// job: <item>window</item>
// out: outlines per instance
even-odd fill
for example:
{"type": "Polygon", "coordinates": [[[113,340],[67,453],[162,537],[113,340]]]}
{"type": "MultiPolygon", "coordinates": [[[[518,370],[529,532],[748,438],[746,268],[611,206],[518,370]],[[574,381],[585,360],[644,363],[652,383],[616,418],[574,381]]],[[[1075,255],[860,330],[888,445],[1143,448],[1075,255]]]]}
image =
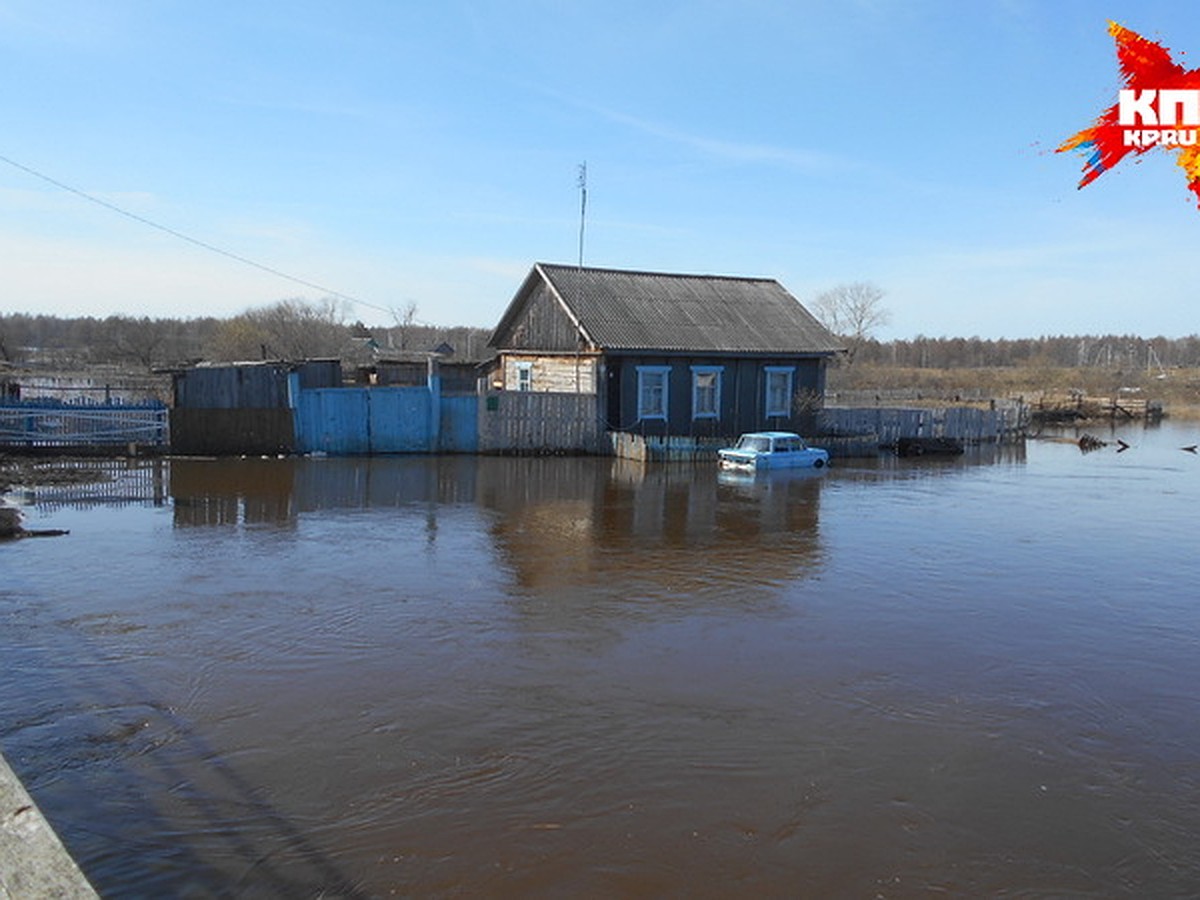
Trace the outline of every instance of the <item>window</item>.
{"type": "Polygon", "coordinates": [[[736,449],[760,452],[769,452],[771,448],[771,442],[769,438],[758,435],[742,435],[736,445],[736,449]]]}
{"type": "Polygon", "coordinates": [[[532,368],[533,364],[529,362],[517,362],[516,366],[517,384],[516,389],[519,391],[525,391],[527,392],[532,390],[532,368]]]}
{"type": "Polygon", "coordinates": [[[791,406],[792,384],[794,369],[790,367],[782,367],[766,366],[765,370],[766,378],[766,404],[765,415],[769,417],[781,416],[788,418],[791,414],[791,406]]]}
{"type": "Polygon", "coordinates": [[[708,418],[719,419],[720,405],[720,395],[722,366],[692,366],[692,419],[708,418]]]}
{"type": "Polygon", "coordinates": [[[638,419],[667,419],[668,405],[668,383],[669,367],[638,366],[637,370],[638,376],[638,419]]]}

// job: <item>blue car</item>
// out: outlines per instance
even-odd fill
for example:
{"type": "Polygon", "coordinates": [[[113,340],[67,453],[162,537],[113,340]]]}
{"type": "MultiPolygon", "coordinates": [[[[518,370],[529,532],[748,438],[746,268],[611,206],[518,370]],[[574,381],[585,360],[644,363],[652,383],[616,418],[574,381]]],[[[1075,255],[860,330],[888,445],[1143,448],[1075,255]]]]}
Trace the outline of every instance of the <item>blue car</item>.
{"type": "Polygon", "coordinates": [[[743,434],[734,447],[721,449],[718,452],[721,468],[746,471],[756,471],[781,468],[822,468],[830,464],[827,450],[808,446],[800,436],[790,432],[769,431],[743,434]]]}

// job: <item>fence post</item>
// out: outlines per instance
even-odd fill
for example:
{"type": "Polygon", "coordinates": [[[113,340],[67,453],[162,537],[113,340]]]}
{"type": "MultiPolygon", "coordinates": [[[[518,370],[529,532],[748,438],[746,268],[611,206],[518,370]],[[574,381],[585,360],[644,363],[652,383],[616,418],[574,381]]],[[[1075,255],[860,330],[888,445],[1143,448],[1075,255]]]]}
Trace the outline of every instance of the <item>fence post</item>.
{"type": "Polygon", "coordinates": [[[436,453],[441,449],[441,436],[440,432],[441,418],[441,382],[436,358],[431,355],[427,362],[427,383],[429,394],[429,426],[428,451],[436,453]]]}
{"type": "Polygon", "coordinates": [[[292,420],[293,444],[297,452],[301,451],[303,445],[300,407],[301,389],[300,374],[298,370],[293,370],[288,373],[287,380],[287,403],[292,420]]]}

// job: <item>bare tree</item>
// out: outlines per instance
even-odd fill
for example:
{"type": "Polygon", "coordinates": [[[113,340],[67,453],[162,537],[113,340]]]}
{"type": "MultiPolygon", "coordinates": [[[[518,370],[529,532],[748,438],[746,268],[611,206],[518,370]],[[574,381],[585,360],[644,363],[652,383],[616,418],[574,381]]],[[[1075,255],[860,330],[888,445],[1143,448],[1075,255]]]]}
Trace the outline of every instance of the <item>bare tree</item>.
{"type": "Polygon", "coordinates": [[[345,323],[344,305],[331,297],[316,302],[294,299],[280,301],[260,312],[260,321],[269,336],[268,342],[278,356],[289,359],[300,359],[337,356],[347,341],[348,329],[345,323]]]}
{"type": "Polygon", "coordinates": [[[95,348],[115,362],[131,362],[149,371],[157,361],[162,361],[164,346],[166,342],[170,325],[167,320],[121,316],[109,316],[100,325],[101,346],[95,348]]]}
{"type": "Polygon", "coordinates": [[[813,300],[814,313],[830,331],[844,339],[847,344],[847,363],[852,364],[858,350],[864,342],[870,339],[874,330],[890,322],[890,313],[880,304],[885,292],[871,282],[854,282],[836,286],[817,295],[813,300]]]}
{"type": "Polygon", "coordinates": [[[269,355],[266,345],[268,337],[265,331],[244,312],[220,323],[205,346],[203,355],[210,360],[226,362],[243,362],[265,358],[269,355]]]}
{"type": "Polygon", "coordinates": [[[215,336],[209,351],[209,357],[220,360],[248,360],[262,358],[275,358],[295,360],[338,356],[346,343],[349,332],[342,307],[336,300],[328,298],[317,302],[295,299],[282,300],[266,308],[247,311],[223,323],[215,336]]]}
{"type": "Polygon", "coordinates": [[[399,350],[405,350],[410,349],[409,345],[415,323],[418,306],[415,301],[408,301],[402,313],[393,308],[392,315],[396,322],[395,330],[399,338],[399,350]]]}

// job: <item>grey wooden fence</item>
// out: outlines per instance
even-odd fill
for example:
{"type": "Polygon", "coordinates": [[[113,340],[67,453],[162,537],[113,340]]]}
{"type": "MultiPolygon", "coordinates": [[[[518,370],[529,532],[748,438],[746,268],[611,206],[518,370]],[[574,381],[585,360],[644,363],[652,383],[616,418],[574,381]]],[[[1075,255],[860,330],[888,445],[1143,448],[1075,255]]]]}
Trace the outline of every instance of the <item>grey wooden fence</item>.
{"type": "Polygon", "coordinates": [[[823,434],[850,437],[862,435],[875,435],[880,445],[891,445],[901,438],[952,438],[967,444],[1003,442],[1017,438],[1026,424],[1024,407],[1014,405],[991,408],[960,407],[926,408],[826,408],[820,414],[819,427],[823,434]]]}
{"type": "Polygon", "coordinates": [[[509,391],[485,393],[479,397],[479,453],[608,453],[598,413],[596,394],[587,394],[509,391]]]}

